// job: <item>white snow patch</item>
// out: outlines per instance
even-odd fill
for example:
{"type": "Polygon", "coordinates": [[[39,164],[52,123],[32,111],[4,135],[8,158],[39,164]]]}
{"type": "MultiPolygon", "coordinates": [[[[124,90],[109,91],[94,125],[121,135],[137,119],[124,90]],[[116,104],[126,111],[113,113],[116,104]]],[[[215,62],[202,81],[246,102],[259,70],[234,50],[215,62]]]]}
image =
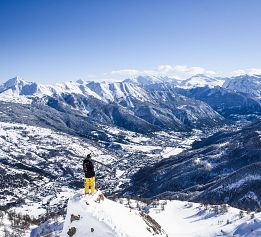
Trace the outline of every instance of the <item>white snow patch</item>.
{"type": "Polygon", "coordinates": [[[199,158],[196,158],[193,162],[197,165],[201,165],[202,166],[207,170],[211,170],[213,167],[213,165],[207,161],[206,160],[202,160],[202,159],[198,157],[199,158]]]}
{"type": "Polygon", "coordinates": [[[261,176],[259,175],[249,175],[245,177],[232,184],[227,187],[228,190],[229,188],[229,190],[238,188],[244,184],[249,182],[254,181],[261,180],[261,176]]]}
{"type": "MultiPolygon", "coordinates": [[[[164,205],[164,210],[162,210],[162,206],[150,209],[149,214],[161,225],[168,235],[170,237],[209,237],[223,236],[230,237],[234,236],[241,237],[256,237],[261,236],[261,213],[257,213],[255,219],[251,219],[251,217],[244,212],[244,217],[242,218],[238,217],[241,210],[227,206],[229,212],[217,213],[209,207],[206,211],[204,207],[197,203],[187,203],[183,201],[167,201],[167,205],[164,205]]],[[[161,204],[164,201],[160,201],[161,204]]]]}
{"type": "Polygon", "coordinates": [[[184,150],[183,148],[171,147],[165,147],[161,154],[162,154],[162,157],[165,158],[170,158],[168,157],[172,156],[176,155],[180,153],[184,150]]]}
{"type": "Polygon", "coordinates": [[[101,192],[97,191],[94,195],[86,196],[81,196],[81,194],[77,194],[71,198],[68,204],[67,215],[64,223],[64,227],[62,232],[61,237],[68,237],[67,233],[72,227],[76,228],[76,233],[72,236],[77,237],[89,236],[98,237],[145,237],[160,236],[157,234],[153,235],[153,230],[148,231],[149,227],[145,222],[137,211],[132,211],[124,206],[118,203],[109,200],[105,198],[98,202],[97,200],[101,192]],[[71,221],[71,215],[78,216],[80,220],[71,221]]]}
{"type": "Polygon", "coordinates": [[[10,102],[14,103],[27,104],[31,104],[33,100],[28,97],[20,95],[13,94],[10,90],[8,90],[2,93],[0,93],[0,101],[10,102]]]}

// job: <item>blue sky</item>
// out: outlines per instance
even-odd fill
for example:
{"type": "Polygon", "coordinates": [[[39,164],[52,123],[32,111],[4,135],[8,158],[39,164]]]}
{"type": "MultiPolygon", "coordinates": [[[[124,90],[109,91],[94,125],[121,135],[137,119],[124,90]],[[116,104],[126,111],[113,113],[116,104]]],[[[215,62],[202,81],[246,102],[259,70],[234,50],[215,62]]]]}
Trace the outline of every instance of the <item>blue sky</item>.
{"type": "Polygon", "coordinates": [[[254,69],[259,70],[261,62],[260,56],[261,48],[261,1],[256,0],[125,0],[6,0],[0,0],[0,81],[2,82],[16,75],[20,75],[27,80],[48,83],[90,78],[99,79],[116,76],[123,77],[141,72],[174,72],[180,69],[188,75],[194,71],[210,73],[214,72],[227,74],[238,69],[245,71],[254,69]]]}

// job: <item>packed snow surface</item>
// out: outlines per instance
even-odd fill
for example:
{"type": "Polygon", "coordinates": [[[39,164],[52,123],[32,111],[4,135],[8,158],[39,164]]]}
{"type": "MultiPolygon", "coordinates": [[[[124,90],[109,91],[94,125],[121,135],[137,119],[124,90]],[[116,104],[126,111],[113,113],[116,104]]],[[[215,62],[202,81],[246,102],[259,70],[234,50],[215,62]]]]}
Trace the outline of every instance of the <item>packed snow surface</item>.
{"type": "Polygon", "coordinates": [[[149,215],[157,221],[167,233],[169,237],[174,237],[178,236],[187,237],[208,237],[223,236],[230,237],[234,236],[241,237],[256,237],[261,236],[261,213],[247,213],[238,209],[227,206],[216,206],[204,205],[196,203],[189,203],[182,201],[159,201],[159,207],[150,209],[149,215]]]}
{"type": "Polygon", "coordinates": [[[241,237],[256,237],[261,236],[261,213],[250,213],[225,205],[206,205],[175,200],[171,201],[161,200],[155,201],[148,205],[139,201],[123,199],[116,202],[107,199],[101,200],[99,195],[103,194],[99,191],[92,195],[85,196],[80,193],[73,196],[68,203],[68,208],[63,230],[61,237],[68,237],[68,231],[76,231],[73,237],[88,236],[102,237],[123,236],[144,237],[148,236],[189,237],[208,237],[223,236],[230,237],[234,236],[241,237]],[[150,222],[146,221],[144,215],[149,217],[150,222]],[[72,220],[76,217],[77,220],[72,220]]]}
{"type": "Polygon", "coordinates": [[[163,231],[157,234],[145,221],[140,213],[134,210],[132,210],[116,202],[114,202],[105,198],[100,198],[102,193],[98,191],[93,195],[89,195],[83,196],[79,194],[74,195],[69,201],[66,219],[64,225],[61,237],[67,237],[69,232],[75,232],[74,237],[92,236],[95,237],[133,237],[166,236],[163,231]]]}

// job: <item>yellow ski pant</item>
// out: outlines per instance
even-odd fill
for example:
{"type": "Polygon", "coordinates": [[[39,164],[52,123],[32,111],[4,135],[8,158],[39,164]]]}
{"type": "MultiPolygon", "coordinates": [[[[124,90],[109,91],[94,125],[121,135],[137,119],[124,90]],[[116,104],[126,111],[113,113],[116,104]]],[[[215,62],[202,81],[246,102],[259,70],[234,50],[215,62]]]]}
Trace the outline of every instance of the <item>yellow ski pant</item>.
{"type": "Polygon", "coordinates": [[[90,193],[94,193],[95,191],[95,177],[90,177],[92,178],[85,178],[86,182],[85,185],[85,194],[89,194],[89,190],[92,192],[90,193]]]}

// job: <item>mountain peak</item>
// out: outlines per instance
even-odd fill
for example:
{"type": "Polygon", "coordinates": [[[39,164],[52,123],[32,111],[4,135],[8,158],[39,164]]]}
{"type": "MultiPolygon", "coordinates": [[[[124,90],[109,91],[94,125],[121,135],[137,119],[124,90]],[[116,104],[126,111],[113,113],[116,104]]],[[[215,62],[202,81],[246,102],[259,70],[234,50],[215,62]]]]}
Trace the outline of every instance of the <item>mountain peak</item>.
{"type": "Polygon", "coordinates": [[[144,86],[153,85],[151,84],[166,83],[174,83],[176,84],[177,82],[175,78],[173,78],[165,76],[166,77],[162,76],[146,75],[139,75],[139,76],[132,78],[125,79],[123,82],[129,83],[133,83],[138,84],[144,86]]]}
{"type": "Polygon", "coordinates": [[[261,82],[261,76],[259,75],[252,75],[244,74],[246,75],[242,75],[234,77],[231,78],[226,81],[223,86],[224,87],[231,90],[247,94],[253,97],[260,99],[261,97],[261,90],[260,86],[261,82]]]}
{"type": "Polygon", "coordinates": [[[78,79],[76,82],[76,83],[81,84],[83,84],[87,82],[82,79],[78,79]]]}
{"type": "Polygon", "coordinates": [[[225,80],[223,78],[211,77],[204,74],[197,74],[185,80],[181,81],[180,85],[179,86],[183,88],[187,88],[202,87],[208,86],[208,87],[212,88],[216,86],[222,86],[225,80]]]}
{"type": "Polygon", "coordinates": [[[7,89],[13,87],[17,85],[24,84],[28,83],[22,79],[23,78],[19,76],[15,76],[15,77],[10,79],[4,83],[4,85],[7,89]]]}
{"type": "Polygon", "coordinates": [[[243,74],[245,75],[240,75],[232,77],[231,79],[242,79],[255,78],[253,79],[259,78],[257,79],[261,78],[261,75],[253,74],[243,74]]]}

